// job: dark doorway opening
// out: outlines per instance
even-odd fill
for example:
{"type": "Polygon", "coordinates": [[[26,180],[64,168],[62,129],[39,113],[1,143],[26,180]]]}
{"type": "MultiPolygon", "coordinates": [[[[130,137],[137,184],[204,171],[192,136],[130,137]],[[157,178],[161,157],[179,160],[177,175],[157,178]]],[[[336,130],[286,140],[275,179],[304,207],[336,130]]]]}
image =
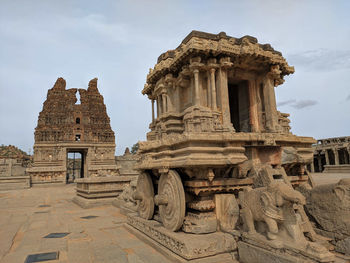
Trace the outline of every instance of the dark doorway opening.
{"type": "Polygon", "coordinates": [[[249,98],[248,81],[239,81],[237,82],[228,82],[229,103],[230,109],[231,121],[237,133],[238,132],[251,132],[249,105],[249,98]]]}
{"type": "Polygon", "coordinates": [[[328,151],[329,161],[330,166],[331,165],[335,165],[335,156],[333,151],[331,150],[326,150],[328,151]]]}
{"type": "Polygon", "coordinates": [[[322,154],[317,155],[315,159],[314,157],[314,166],[315,172],[321,172],[319,173],[323,172],[324,168],[325,164],[326,166],[326,161],[325,154],[320,153],[322,154]]]}
{"type": "Polygon", "coordinates": [[[78,178],[82,178],[86,177],[86,152],[85,150],[75,149],[68,149],[67,152],[67,164],[66,181],[67,183],[71,183],[75,181],[74,180],[78,178]]]}
{"type": "Polygon", "coordinates": [[[349,155],[346,148],[341,148],[343,149],[339,149],[338,153],[339,157],[339,163],[340,165],[345,164],[349,164],[349,155]]]}

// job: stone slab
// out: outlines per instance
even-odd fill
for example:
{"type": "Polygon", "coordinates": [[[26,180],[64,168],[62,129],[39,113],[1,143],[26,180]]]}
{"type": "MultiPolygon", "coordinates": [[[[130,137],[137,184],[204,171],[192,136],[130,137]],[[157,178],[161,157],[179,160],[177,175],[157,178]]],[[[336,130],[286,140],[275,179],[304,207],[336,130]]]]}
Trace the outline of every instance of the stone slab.
{"type": "Polygon", "coordinates": [[[135,214],[137,210],[138,209],[133,210],[130,208],[125,206],[124,207],[125,203],[123,200],[115,199],[112,201],[112,205],[120,209],[120,213],[127,216],[130,212],[131,213],[135,214]]]}
{"type": "Polygon", "coordinates": [[[7,176],[5,177],[1,176],[0,179],[0,190],[6,190],[23,189],[30,188],[30,176],[7,176]]]}
{"type": "Polygon", "coordinates": [[[133,176],[112,176],[110,177],[99,177],[83,178],[79,178],[74,181],[77,183],[101,183],[118,182],[129,182],[136,178],[133,176]]]}
{"type": "Polygon", "coordinates": [[[348,164],[344,164],[342,165],[326,165],[325,164],[323,173],[350,173],[350,165],[348,164]]]}
{"type": "Polygon", "coordinates": [[[113,198],[107,198],[91,199],[87,199],[79,196],[75,196],[72,200],[73,202],[83,208],[89,208],[106,205],[111,205],[113,198]]]}
{"type": "Polygon", "coordinates": [[[308,261],[283,253],[278,253],[274,251],[270,251],[266,249],[258,247],[254,245],[241,241],[238,242],[238,247],[239,261],[242,263],[309,263],[313,261],[308,261]]]}
{"type": "Polygon", "coordinates": [[[39,181],[41,182],[37,181],[32,181],[31,187],[54,187],[59,186],[61,187],[67,184],[66,183],[65,181],[46,181],[48,182],[39,181]]]}
{"type": "MultiPolygon", "coordinates": [[[[237,245],[232,235],[219,232],[208,234],[203,234],[199,235],[195,234],[190,234],[182,232],[173,232],[166,229],[158,222],[154,220],[146,220],[132,214],[128,214],[127,223],[134,229],[134,233],[142,237],[146,236],[157,249],[167,250],[169,254],[175,254],[181,257],[178,259],[186,260],[192,262],[192,260],[224,254],[228,254],[233,252],[237,249],[237,245]]],[[[219,258],[223,258],[226,256],[222,256],[219,258]]]]}
{"type": "MultiPolygon", "coordinates": [[[[106,204],[106,203],[110,204],[112,200],[121,194],[123,190],[130,182],[135,177],[129,176],[108,176],[106,177],[101,177],[81,178],[75,180],[76,184],[76,192],[77,196],[86,199],[91,199],[91,201],[84,201],[83,208],[87,205],[91,207],[91,205],[94,206],[98,205],[102,202],[95,201],[98,200],[104,200],[101,204],[106,204]]],[[[78,202],[79,205],[82,201],[83,202],[81,198],[81,202],[78,202]]]]}

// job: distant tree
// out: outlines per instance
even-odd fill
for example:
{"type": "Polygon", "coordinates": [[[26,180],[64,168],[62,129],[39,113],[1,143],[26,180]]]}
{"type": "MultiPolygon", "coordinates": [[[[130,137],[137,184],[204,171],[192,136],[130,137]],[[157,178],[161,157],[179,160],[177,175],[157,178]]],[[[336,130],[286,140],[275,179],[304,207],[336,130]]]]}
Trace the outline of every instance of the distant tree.
{"type": "Polygon", "coordinates": [[[139,148],[139,143],[136,143],[132,146],[131,151],[132,154],[136,154],[139,148]]]}

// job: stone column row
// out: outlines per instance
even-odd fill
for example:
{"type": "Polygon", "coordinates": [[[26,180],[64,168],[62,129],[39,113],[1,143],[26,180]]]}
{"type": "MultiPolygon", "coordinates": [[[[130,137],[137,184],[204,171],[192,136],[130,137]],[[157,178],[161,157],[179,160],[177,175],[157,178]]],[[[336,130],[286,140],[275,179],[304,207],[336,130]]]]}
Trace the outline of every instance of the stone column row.
{"type": "MultiPolygon", "coordinates": [[[[334,161],[335,165],[339,165],[340,164],[339,157],[339,152],[337,148],[331,148],[332,152],[333,150],[334,157],[334,161]]],[[[329,154],[327,149],[325,150],[324,150],[326,162],[326,165],[330,165],[329,154]]],[[[348,151],[349,155],[348,161],[347,159],[346,163],[347,161],[350,165],[350,148],[348,147],[345,149],[348,151]]],[[[347,158],[345,157],[347,157],[344,153],[344,160],[346,160],[347,158]]]]}
{"type": "Polygon", "coordinates": [[[172,106],[169,99],[167,94],[165,93],[159,94],[156,98],[151,100],[152,106],[152,122],[156,121],[155,120],[155,114],[154,105],[154,101],[156,101],[157,111],[157,118],[158,118],[165,113],[171,110],[172,108],[172,106]]]}
{"type": "MultiPolygon", "coordinates": [[[[211,109],[216,110],[217,110],[217,100],[216,81],[216,76],[215,78],[216,68],[214,67],[209,67],[208,70],[208,105],[211,109]]],[[[193,70],[194,80],[194,105],[199,106],[200,104],[200,98],[199,77],[199,72],[198,68],[193,70]]]]}

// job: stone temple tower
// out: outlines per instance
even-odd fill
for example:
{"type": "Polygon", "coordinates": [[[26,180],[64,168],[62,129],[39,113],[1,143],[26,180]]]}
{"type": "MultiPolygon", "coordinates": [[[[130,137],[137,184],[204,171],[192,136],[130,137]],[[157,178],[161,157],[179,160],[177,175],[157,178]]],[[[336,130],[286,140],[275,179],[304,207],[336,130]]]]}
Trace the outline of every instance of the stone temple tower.
{"type": "Polygon", "coordinates": [[[47,92],[47,98],[39,115],[37,126],[35,130],[34,161],[33,166],[26,171],[31,175],[32,184],[55,183],[66,183],[66,177],[69,153],[81,153],[81,169],[78,177],[83,178],[107,175],[117,175],[117,169],[114,158],[115,150],[115,135],[110,126],[110,122],[102,96],[99,92],[97,86],[97,78],[93,79],[89,82],[88,89],[66,89],[66,81],[62,78],[58,78],[53,87],[47,92]],[[76,96],[79,91],[80,99],[80,105],[76,96]]]}

